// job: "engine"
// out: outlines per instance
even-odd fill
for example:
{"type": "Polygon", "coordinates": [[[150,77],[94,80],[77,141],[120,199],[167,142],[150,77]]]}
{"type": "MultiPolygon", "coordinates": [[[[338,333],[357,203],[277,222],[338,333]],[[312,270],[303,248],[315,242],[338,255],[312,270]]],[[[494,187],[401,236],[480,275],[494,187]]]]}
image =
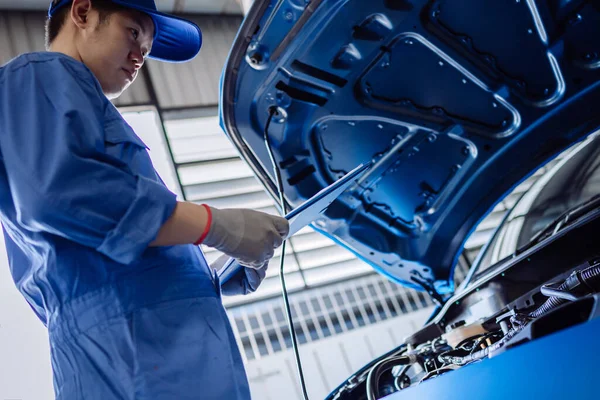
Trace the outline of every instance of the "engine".
{"type": "Polygon", "coordinates": [[[478,363],[522,344],[594,318],[600,315],[600,280],[600,259],[587,261],[522,294],[502,307],[502,299],[493,298],[503,291],[501,285],[493,284],[486,289],[494,295],[480,297],[478,302],[464,300],[465,304],[452,312],[446,310],[447,315],[436,323],[431,323],[409,338],[405,344],[367,365],[333,393],[329,400],[374,400],[422,383],[474,363],[478,363]],[[477,303],[481,303],[484,298],[491,314],[482,315],[477,312],[477,303]]]}

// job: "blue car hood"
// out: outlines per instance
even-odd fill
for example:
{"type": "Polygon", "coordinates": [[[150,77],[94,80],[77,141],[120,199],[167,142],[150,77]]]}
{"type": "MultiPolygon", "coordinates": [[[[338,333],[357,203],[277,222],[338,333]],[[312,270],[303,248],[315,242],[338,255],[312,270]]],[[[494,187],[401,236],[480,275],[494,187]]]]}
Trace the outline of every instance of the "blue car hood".
{"type": "Polygon", "coordinates": [[[454,1],[364,0],[256,0],[237,34],[221,80],[220,114],[222,127],[268,191],[276,199],[276,185],[263,135],[266,127],[284,183],[286,200],[293,208],[361,163],[373,162],[373,167],[354,189],[341,197],[313,227],[345,246],[394,281],[419,289],[448,293],[453,291],[452,274],[464,243],[477,224],[511,189],[552,157],[595,130],[600,124],[600,17],[595,2],[550,0],[546,2],[459,0],[454,1]]]}

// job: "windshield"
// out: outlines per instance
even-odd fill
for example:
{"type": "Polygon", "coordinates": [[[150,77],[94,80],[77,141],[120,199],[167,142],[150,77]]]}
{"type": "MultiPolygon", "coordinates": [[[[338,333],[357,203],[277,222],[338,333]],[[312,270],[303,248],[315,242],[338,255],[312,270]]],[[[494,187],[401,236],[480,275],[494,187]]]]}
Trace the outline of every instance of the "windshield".
{"type": "Polygon", "coordinates": [[[572,154],[536,182],[528,192],[519,200],[498,230],[496,234],[481,256],[477,267],[475,279],[500,261],[511,255],[518,249],[528,244],[540,231],[553,222],[564,213],[586,202],[600,193],[600,136],[592,140],[587,144],[574,149],[572,154]]]}

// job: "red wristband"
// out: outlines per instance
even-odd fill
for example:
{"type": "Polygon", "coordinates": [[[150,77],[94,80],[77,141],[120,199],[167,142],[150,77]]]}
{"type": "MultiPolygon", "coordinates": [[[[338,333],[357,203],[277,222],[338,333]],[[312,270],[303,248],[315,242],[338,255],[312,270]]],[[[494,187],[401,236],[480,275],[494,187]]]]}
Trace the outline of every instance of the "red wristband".
{"type": "Polygon", "coordinates": [[[208,234],[209,232],[212,221],[212,213],[210,209],[206,204],[202,204],[202,205],[206,210],[208,215],[207,218],[207,222],[204,230],[201,236],[194,244],[195,245],[200,245],[204,240],[208,234]]]}

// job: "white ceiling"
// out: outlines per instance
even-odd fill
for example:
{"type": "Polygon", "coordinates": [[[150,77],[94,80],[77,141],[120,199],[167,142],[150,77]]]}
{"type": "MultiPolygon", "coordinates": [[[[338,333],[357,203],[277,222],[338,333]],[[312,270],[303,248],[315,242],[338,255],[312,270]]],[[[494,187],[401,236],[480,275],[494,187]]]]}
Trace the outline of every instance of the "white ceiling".
{"type": "MultiPolygon", "coordinates": [[[[240,4],[242,0],[155,0],[159,10],[165,12],[190,13],[215,14],[242,14],[242,8],[240,4]]],[[[0,10],[4,9],[19,10],[47,10],[51,0],[0,0],[0,10]]]]}

